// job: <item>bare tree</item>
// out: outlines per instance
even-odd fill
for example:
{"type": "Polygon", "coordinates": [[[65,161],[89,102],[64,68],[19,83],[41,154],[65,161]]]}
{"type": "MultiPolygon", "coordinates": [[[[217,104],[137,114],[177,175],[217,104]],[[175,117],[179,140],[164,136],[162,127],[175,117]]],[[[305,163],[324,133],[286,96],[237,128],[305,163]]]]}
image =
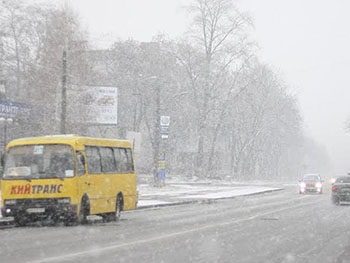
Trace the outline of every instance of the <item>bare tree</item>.
{"type": "MultiPolygon", "coordinates": [[[[0,65],[6,76],[7,97],[32,105],[33,109],[31,118],[32,125],[31,129],[21,129],[31,135],[46,133],[55,133],[58,127],[60,111],[63,69],[62,66],[62,58],[63,50],[69,50],[72,43],[81,43],[84,37],[75,15],[68,6],[58,9],[51,6],[29,4],[25,2],[16,0],[12,1],[5,0],[0,2],[0,22],[1,28],[0,40],[2,48],[0,65]]],[[[79,56],[75,55],[74,59],[68,54],[69,61],[68,66],[72,71],[68,72],[70,80],[75,79],[82,72],[86,72],[86,63],[83,63],[79,56]],[[71,62],[79,63],[79,74],[76,67],[71,62]]],[[[86,45],[79,44],[81,48],[86,45]]],[[[80,76],[80,80],[84,78],[80,76]]]]}
{"type": "Polygon", "coordinates": [[[29,94],[25,83],[30,76],[29,70],[32,65],[37,63],[41,47],[41,37],[38,31],[42,28],[42,22],[44,19],[44,7],[40,8],[26,5],[21,1],[14,0],[16,1],[0,1],[0,24],[2,29],[0,34],[3,54],[1,63],[3,70],[7,72],[8,94],[9,97],[15,97],[20,100],[24,100],[29,94]]]}
{"type": "MultiPolygon", "coordinates": [[[[191,86],[195,95],[194,99],[197,105],[198,127],[198,160],[197,167],[203,167],[203,163],[206,133],[211,122],[210,118],[218,120],[222,114],[222,103],[219,102],[222,94],[229,93],[235,93],[231,90],[240,91],[227,82],[227,75],[231,75],[246,59],[250,54],[251,44],[248,39],[247,30],[251,25],[249,17],[241,12],[233,5],[232,1],[226,0],[196,0],[188,8],[189,12],[193,15],[193,22],[190,35],[195,45],[203,53],[203,60],[199,71],[188,73],[192,79],[191,86]],[[216,115],[219,111],[219,117],[216,115]]],[[[217,134],[220,125],[216,125],[217,134]]],[[[211,166],[211,159],[208,166],[211,166]]],[[[214,133],[214,141],[216,136],[214,133]]]]}

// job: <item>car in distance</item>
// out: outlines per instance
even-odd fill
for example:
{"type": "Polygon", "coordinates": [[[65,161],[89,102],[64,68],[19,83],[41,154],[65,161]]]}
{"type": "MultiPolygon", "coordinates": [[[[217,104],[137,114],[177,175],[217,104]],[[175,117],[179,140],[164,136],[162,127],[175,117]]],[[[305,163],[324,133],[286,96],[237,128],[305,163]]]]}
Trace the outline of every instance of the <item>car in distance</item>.
{"type": "Polygon", "coordinates": [[[315,193],[322,194],[323,192],[323,181],[320,176],[319,174],[305,174],[299,182],[299,194],[311,193],[315,193]]]}
{"type": "Polygon", "coordinates": [[[339,202],[348,201],[349,203],[350,199],[350,176],[339,176],[332,185],[331,199],[334,204],[338,205],[341,203],[339,202]]]}

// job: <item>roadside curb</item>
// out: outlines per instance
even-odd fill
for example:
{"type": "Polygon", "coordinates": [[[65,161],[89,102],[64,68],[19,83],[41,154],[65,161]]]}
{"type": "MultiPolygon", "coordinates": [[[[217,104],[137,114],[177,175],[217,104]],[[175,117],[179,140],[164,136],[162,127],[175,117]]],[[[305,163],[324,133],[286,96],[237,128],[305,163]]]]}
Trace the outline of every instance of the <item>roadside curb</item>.
{"type": "Polygon", "coordinates": [[[233,199],[238,198],[244,196],[251,196],[263,194],[272,192],[281,191],[285,189],[286,188],[277,188],[275,189],[271,189],[257,192],[248,194],[232,196],[228,197],[209,198],[205,199],[198,199],[190,200],[178,201],[166,203],[149,205],[145,205],[140,207],[137,207],[136,210],[139,210],[153,208],[169,206],[172,206],[189,204],[200,203],[198,204],[205,203],[209,203],[213,201],[220,200],[229,199],[233,199]]]}
{"type": "Polygon", "coordinates": [[[9,228],[14,226],[14,220],[11,218],[0,218],[0,229],[5,228],[9,228]]]}

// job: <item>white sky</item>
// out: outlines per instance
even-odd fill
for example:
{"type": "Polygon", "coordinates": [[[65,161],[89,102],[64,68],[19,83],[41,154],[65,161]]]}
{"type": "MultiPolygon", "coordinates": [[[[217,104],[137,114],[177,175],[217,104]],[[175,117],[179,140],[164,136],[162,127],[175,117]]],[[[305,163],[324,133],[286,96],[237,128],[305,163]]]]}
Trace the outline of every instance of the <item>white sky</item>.
{"type": "MultiPolygon", "coordinates": [[[[301,111],[303,116],[307,133],[321,144],[326,146],[334,165],[334,172],[338,174],[350,172],[350,135],[344,132],[344,124],[347,114],[350,114],[350,106],[348,102],[350,95],[350,48],[350,14],[350,0],[238,0],[239,6],[243,10],[249,12],[255,23],[255,36],[261,48],[261,57],[264,62],[268,63],[281,74],[299,99],[301,111]]],[[[124,40],[130,38],[140,41],[150,41],[157,33],[164,33],[173,38],[180,36],[185,31],[188,21],[187,16],[182,6],[190,2],[185,0],[67,0],[80,16],[83,25],[89,32],[92,41],[101,47],[108,45],[118,38],[124,40]]],[[[62,2],[66,0],[56,0],[62,2]]]]}
{"type": "Polygon", "coordinates": [[[298,96],[306,130],[308,134],[320,143],[324,144],[327,148],[334,165],[334,172],[338,174],[350,172],[350,134],[344,133],[344,124],[347,116],[350,112],[349,100],[350,96],[350,54],[349,50],[350,44],[350,32],[348,28],[350,24],[350,1],[342,0],[242,0],[244,9],[248,10],[255,20],[256,32],[256,37],[262,49],[263,58],[281,71],[289,84],[298,96]]]}

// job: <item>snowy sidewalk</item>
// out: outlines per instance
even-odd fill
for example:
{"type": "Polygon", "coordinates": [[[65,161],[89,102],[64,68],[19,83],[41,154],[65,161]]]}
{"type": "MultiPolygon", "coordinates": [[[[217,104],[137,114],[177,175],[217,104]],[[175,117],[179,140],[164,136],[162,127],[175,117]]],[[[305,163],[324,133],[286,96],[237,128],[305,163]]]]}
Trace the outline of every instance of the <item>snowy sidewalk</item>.
{"type": "Polygon", "coordinates": [[[282,190],[282,188],[260,185],[238,184],[217,184],[195,183],[170,183],[163,187],[154,187],[147,184],[142,184],[138,185],[139,194],[138,209],[143,208],[161,206],[195,202],[198,201],[232,198],[238,196],[250,195],[274,191],[282,190]]]}

